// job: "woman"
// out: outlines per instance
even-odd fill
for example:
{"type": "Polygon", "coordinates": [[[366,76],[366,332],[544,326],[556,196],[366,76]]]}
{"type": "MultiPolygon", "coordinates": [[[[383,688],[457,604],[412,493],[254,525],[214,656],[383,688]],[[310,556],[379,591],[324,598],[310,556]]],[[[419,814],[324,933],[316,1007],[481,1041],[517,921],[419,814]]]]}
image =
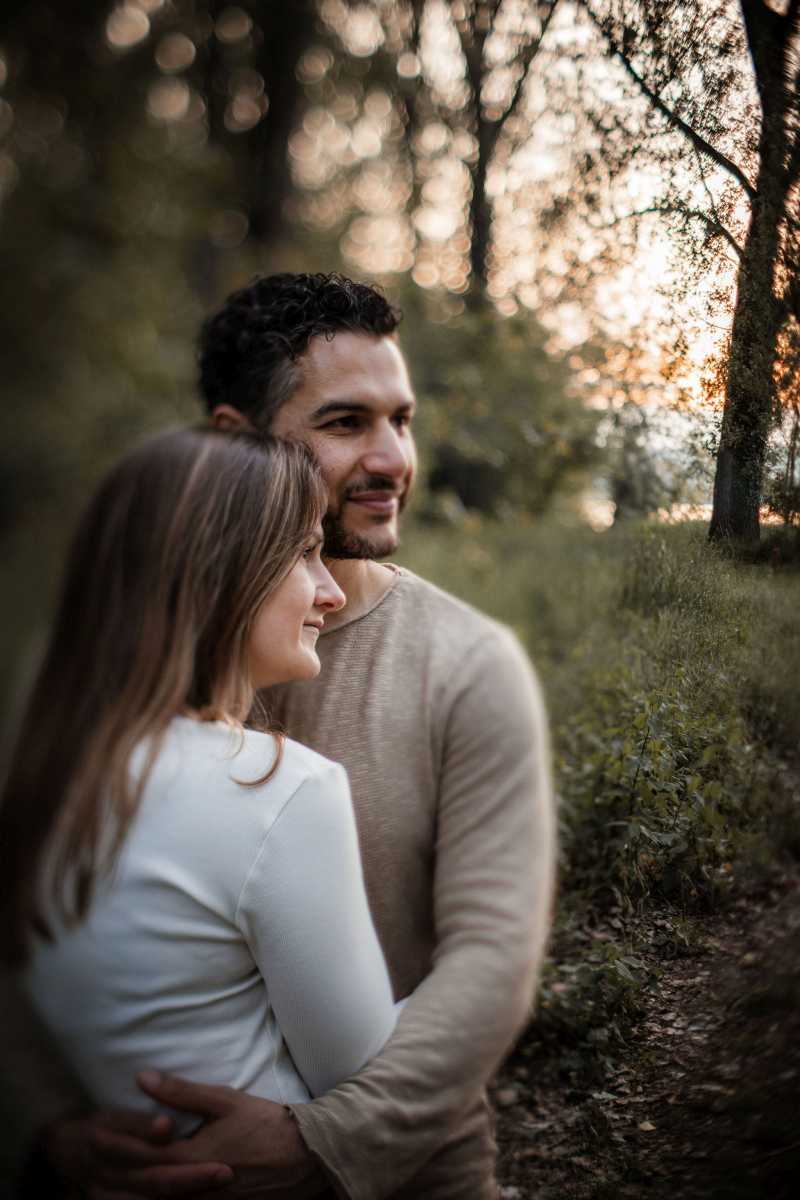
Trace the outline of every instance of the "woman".
{"type": "Polygon", "coordinates": [[[0,826],[6,866],[1,878],[3,958],[25,965],[25,982],[36,1006],[98,1106],[142,1106],[133,1074],[146,1065],[247,1090],[286,1104],[322,1093],[359,1069],[389,1037],[395,1017],[387,973],[367,908],[346,775],[341,767],[269,730],[263,714],[253,729],[257,688],[318,674],[315,645],[325,614],[340,609],[345,599],[320,560],[324,487],[309,453],[299,445],[203,429],[163,434],[127,456],[103,483],[83,519],[71,553],[61,606],[6,783],[0,826]]]}

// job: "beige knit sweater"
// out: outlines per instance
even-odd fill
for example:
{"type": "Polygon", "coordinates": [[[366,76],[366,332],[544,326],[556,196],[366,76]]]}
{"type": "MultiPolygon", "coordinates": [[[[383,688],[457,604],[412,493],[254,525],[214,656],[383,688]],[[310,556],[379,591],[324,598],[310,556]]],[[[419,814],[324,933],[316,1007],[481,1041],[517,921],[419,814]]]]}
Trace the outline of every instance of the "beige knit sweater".
{"type": "Polygon", "coordinates": [[[482,1088],[529,1013],[550,916],[554,858],[554,824],[546,725],[539,691],[526,658],[511,632],[407,571],[397,570],[394,585],[370,612],[320,638],[321,673],[318,679],[273,690],[275,710],[292,736],[346,766],[351,782],[369,900],[397,997],[413,993],[387,1046],[358,1076],[296,1112],[305,1141],[322,1160],[342,1195],[358,1200],[391,1196],[419,1200],[481,1200],[494,1196],[493,1147],[482,1088]]]}

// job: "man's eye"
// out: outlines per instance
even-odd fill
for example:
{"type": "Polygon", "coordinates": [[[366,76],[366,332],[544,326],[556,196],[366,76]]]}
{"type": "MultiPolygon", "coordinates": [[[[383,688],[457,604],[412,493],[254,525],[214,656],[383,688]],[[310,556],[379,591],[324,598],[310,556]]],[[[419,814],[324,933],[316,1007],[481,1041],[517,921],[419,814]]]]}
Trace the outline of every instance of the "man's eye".
{"type": "Polygon", "coordinates": [[[395,424],[399,427],[406,427],[410,426],[412,418],[410,413],[404,413],[402,414],[397,414],[394,419],[395,424]]]}
{"type": "Polygon", "coordinates": [[[322,426],[325,429],[355,429],[359,427],[361,422],[361,418],[352,414],[351,416],[345,416],[333,419],[322,426]]]}

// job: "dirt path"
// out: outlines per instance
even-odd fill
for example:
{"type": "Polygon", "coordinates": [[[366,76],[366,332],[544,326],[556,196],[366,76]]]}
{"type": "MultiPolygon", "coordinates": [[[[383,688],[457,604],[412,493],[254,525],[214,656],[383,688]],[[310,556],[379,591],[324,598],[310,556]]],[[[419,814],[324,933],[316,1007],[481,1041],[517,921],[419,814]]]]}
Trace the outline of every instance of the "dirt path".
{"type": "Polygon", "coordinates": [[[781,877],[763,896],[743,898],[725,914],[694,923],[691,954],[669,960],[654,954],[649,964],[659,973],[625,1048],[606,1060],[591,1083],[576,1084],[560,1066],[541,1058],[535,1042],[523,1043],[503,1070],[495,1088],[503,1200],[606,1200],[641,1197],[657,1200],[793,1200],[800,1195],[800,876],[781,877]]]}

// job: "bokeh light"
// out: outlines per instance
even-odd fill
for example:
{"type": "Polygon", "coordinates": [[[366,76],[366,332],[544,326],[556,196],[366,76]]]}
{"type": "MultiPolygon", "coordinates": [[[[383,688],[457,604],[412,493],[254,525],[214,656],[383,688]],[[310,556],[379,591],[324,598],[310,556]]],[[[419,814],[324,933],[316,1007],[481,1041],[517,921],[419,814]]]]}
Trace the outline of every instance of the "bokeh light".
{"type": "Polygon", "coordinates": [[[214,215],[210,221],[208,231],[209,239],[213,245],[219,249],[226,250],[235,249],[243,243],[249,233],[249,220],[245,213],[237,209],[227,209],[214,215]]]}
{"type": "Polygon", "coordinates": [[[167,123],[178,121],[186,118],[189,113],[192,96],[192,91],[186,82],[180,79],[173,78],[156,81],[149,88],[147,98],[147,110],[150,116],[157,121],[167,123]]]}
{"type": "Polygon", "coordinates": [[[215,22],[214,31],[216,37],[222,44],[232,44],[242,41],[252,32],[253,22],[249,14],[237,6],[230,6],[223,10],[215,22]]]}
{"type": "Polygon", "coordinates": [[[185,70],[194,62],[196,55],[196,48],[194,42],[185,34],[176,32],[168,34],[161,38],[156,48],[155,57],[158,66],[164,73],[175,73],[185,70]]]}
{"type": "Polygon", "coordinates": [[[303,84],[312,84],[319,83],[325,76],[334,64],[333,54],[326,47],[312,47],[301,56],[297,68],[297,77],[303,84]]]}
{"type": "Polygon", "coordinates": [[[150,32],[150,21],[148,16],[139,5],[124,3],[113,10],[107,18],[105,30],[108,43],[114,50],[123,51],[133,48],[147,38],[150,32]]]}

